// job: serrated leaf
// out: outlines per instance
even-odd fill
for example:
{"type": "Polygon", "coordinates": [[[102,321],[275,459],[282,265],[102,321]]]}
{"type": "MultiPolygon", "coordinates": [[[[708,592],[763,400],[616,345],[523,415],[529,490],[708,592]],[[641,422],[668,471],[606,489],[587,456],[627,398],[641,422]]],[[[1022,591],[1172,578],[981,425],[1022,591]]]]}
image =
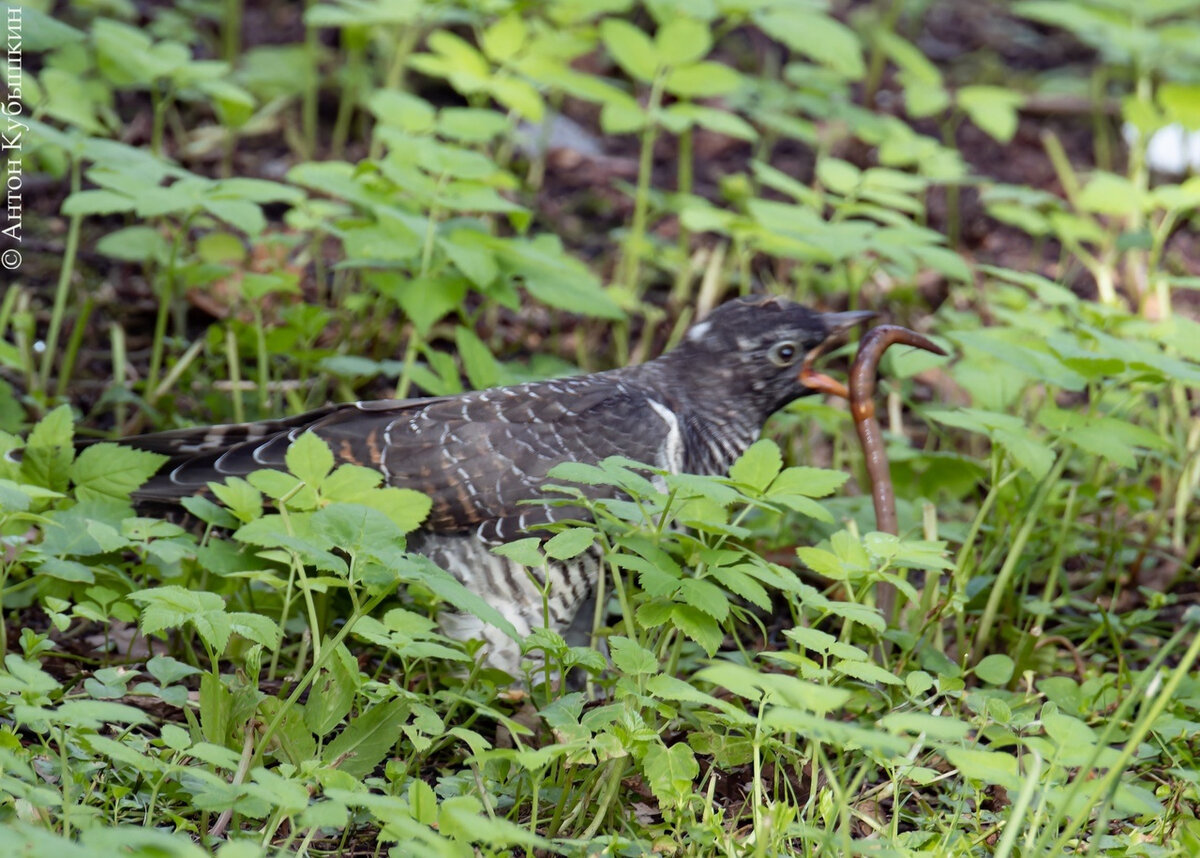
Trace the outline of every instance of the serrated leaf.
{"type": "Polygon", "coordinates": [[[689,605],[699,609],[718,621],[722,621],[728,616],[729,606],[729,601],[727,596],[721,589],[710,582],[701,579],[691,578],[683,578],[678,583],[680,598],[689,605]]]}
{"type": "Polygon", "coordinates": [[[725,635],[716,620],[706,613],[689,605],[675,604],[671,611],[671,620],[679,630],[702,647],[710,657],[715,654],[725,635]]]}
{"type": "Polygon", "coordinates": [[[69,406],[63,404],[46,415],[32,428],[23,452],[20,472],[21,482],[56,491],[65,491],[68,484],[68,469],[74,457],[72,412],[69,406]]]}
{"type": "Polygon", "coordinates": [[[688,802],[694,790],[694,781],[699,773],[699,766],[691,749],[687,744],[680,742],[668,748],[655,742],[649,746],[643,759],[643,770],[650,788],[661,805],[681,807],[688,802]]]}
{"type": "Polygon", "coordinates": [[[889,685],[903,685],[903,680],[891,672],[878,665],[869,662],[855,661],[840,661],[834,667],[834,671],[850,677],[868,682],[889,685]]]}
{"type": "Polygon", "coordinates": [[[325,477],[334,469],[334,457],[327,443],[313,432],[307,431],[289,445],[285,455],[288,471],[314,489],[319,489],[325,477]]]}
{"type": "Polygon", "coordinates": [[[594,529],[581,527],[563,530],[545,542],[543,547],[547,556],[557,560],[565,560],[575,557],[590,548],[595,540],[596,535],[594,529]]]}
{"type": "Polygon", "coordinates": [[[750,446],[729,469],[730,479],[759,491],[765,490],[780,472],[782,465],[782,456],[777,445],[769,439],[761,439],[750,446]]]}
{"type": "Polygon", "coordinates": [[[208,488],[230,511],[238,519],[243,522],[249,522],[262,516],[263,504],[261,493],[246,480],[236,477],[228,477],[224,483],[208,482],[208,488]]]}
{"type": "Polygon", "coordinates": [[[102,443],[87,447],[79,454],[69,468],[69,476],[76,486],[76,493],[79,498],[114,498],[120,500],[128,500],[131,494],[157,472],[169,457],[159,454],[110,443],[102,443]]]}
{"type": "Polygon", "coordinates": [[[624,673],[630,675],[657,674],[660,668],[657,658],[648,650],[629,638],[622,636],[611,636],[608,640],[610,655],[615,666],[624,673]]]}

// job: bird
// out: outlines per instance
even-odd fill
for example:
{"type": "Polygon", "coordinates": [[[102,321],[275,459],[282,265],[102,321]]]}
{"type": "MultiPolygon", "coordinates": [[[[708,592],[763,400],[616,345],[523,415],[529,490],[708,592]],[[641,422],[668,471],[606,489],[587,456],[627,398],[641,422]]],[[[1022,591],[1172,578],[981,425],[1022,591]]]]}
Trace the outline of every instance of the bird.
{"type": "MultiPolygon", "coordinates": [[[[499,610],[521,636],[545,625],[563,634],[595,591],[601,566],[596,551],[547,564],[548,598],[518,563],[490,550],[497,545],[540,533],[552,522],[586,517],[586,509],[552,504],[542,490],[551,469],[563,462],[597,464],[614,454],[673,473],[720,475],[759,437],[767,418],[794,400],[816,392],[802,383],[799,371],[806,356],[876,314],[866,311],[820,312],[781,296],[746,296],[723,303],[690,327],[675,347],[647,362],[617,369],[443,396],[349,402],[278,420],[171,430],[121,439],[122,444],[167,455],[167,462],[133,496],[138,503],[171,503],[204,491],[208,483],[266,468],[284,468],[286,448],[303,433],[312,432],[329,444],[336,461],[378,469],[387,485],[418,490],[432,498],[431,513],[409,537],[407,550],[424,555],[499,610]]],[[[455,639],[483,639],[485,663],[518,677],[521,661],[519,644],[493,626],[469,614],[447,612],[440,618],[443,631],[455,639]]],[[[582,487],[588,496],[603,496],[609,487],[582,487]]]]}

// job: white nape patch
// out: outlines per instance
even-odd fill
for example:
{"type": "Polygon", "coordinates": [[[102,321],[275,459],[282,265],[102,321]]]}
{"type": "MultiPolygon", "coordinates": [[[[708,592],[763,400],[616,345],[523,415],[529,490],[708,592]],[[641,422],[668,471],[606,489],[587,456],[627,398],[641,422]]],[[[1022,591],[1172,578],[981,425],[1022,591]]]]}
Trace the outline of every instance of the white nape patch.
{"type": "Polygon", "coordinates": [[[660,449],[659,460],[655,464],[659,467],[677,474],[682,470],[683,460],[683,451],[682,438],[678,418],[666,405],[653,399],[648,399],[649,404],[661,418],[667,427],[667,437],[665,443],[660,449]]]}
{"type": "Polygon", "coordinates": [[[686,341],[694,342],[703,339],[711,329],[712,325],[711,321],[705,321],[697,324],[690,328],[685,337],[686,341]]]}

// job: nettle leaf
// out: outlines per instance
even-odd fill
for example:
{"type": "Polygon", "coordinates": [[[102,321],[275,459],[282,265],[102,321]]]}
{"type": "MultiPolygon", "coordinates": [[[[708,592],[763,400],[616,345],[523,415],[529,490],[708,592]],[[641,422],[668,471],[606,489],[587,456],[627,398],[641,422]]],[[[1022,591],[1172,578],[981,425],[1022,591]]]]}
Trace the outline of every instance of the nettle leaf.
{"type": "Polygon", "coordinates": [[[694,782],[699,773],[699,765],[691,748],[685,742],[678,742],[669,748],[657,743],[649,745],[643,760],[643,770],[651,790],[662,806],[683,808],[694,792],[694,782]]]}
{"type": "Polygon", "coordinates": [[[110,443],[102,443],[86,447],[69,467],[69,475],[76,487],[76,495],[81,499],[100,497],[127,500],[133,492],[154,475],[167,460],[168,456],[110,443]]]}
{"type": "Polygon", "coordinates": [[[557,560],[566,560],[577,556],[590,548],[596,539],[596,531],[590,528],[577,527],[564,530],[558,533],[543,544],[546,555],[557,560]]]}
{"type": "Polygon", "coordinates": [[[334,467],[334,457],[327,443],[313,432],[307,431],[290,444],[285,455],[285,460],[289,471],[314,489],[319,488],[324,479],[334,467]]]}
{"type": "Polygon", "coordinates": [[[528,537],[495,546],[491,549],[493,553],[509,558],[524,566],[532,568],[539,568],[543,566],[545,561],[540,549],[541,541],[538,537],[528,537]]]}
{"type": "Polygon", "coordinates": [[[378,470],[357,465],[345,464],[336,468],[323,482],[321,486],[322,497],[330,501],[356,502],[362,497],[369,494],[380,486],[383,476],[378,470]]]}
{"type": "Polygon", "coordinates": [[[769,610],[771,606],[771,599],[765,588],[753,577],[738,567],[718,567],[710,568],[710,574],[719,581],[730,592],[764,610],[769,610]]]}
{"type": "Polygon", "coordinates": [[[384,513],[361,504],[338,503],[330,505],[313,514],[309,522],[313,533],[325,540],[327,547],[335,547],[351,554],[370,553],[374,550],[403,543],[403,534],[384,513]]]}
{"type": "Polygon", "coordinates": [[[874,663],[855,661],[842,661],[833,666],[834,672],[870,683],[875,683],[887,685],[903,685],[903,680],[890,671],[874,663]]]}
{"type": "Polygon", "coordinates": [[[641,646],[635,641],[623,636],[612,636],[608,640],[611,657],[614,665],[623,673],[630,675],[658,674],[660,668],[658,660],[653,653],[641,646]]]}
{"type": "Polygon", "coordinates": [[[68,405],[61,405],[46,415],[32,428],[23,452],[20,473],[21,482],[59,492],[67,490],[70,466],[74,457],[73,438],[73,424],[71,410],[68,405]]]}
{"type": "Polygon", "coordinates": [[[208,482],[208,489],[223,503],[236,518],[243,522],[249,522],[262,516],[263,510],[262,493],[247,481],[237,477],[228,477],[224,483],[208,482]]]}
{"type": "Polygon", "coordinates": [[[730,478],[736,482],[749,486],[758,491],[764,491],[780,472],[782,465],[782,456],[777,444],[769,439],[761,439],[750,446],[729,469],[730,478]]]}
{"type": "Polygon", "coordinates": [[[670,617],[675,626],[689,638],[699,644],[710,657],[714,655],[722,642],[724,634],[717,621],[710,615],[690,605],[676,604],[671,610],[670,617]]]}
{"type": "Polygon", "coordinates": [[[499,383],[501,372],[499,364],[488,347],[471,328],[459,325],[455,330],[455,343],[469,381],[472,387],[479,390],[495,387],[499,383]]]}
{"type": "Polygon", "coordinates": [[[769,499],[785,495],[800,495],[812,498],[825,497],[832,494],[850,478],[846,472],[804,466],[788,467],[780,472],[764,495],[769,499]]]}
{"type": "Polygon", "coordinates": [[[416,582],[428,588],[440,599],[458,610],[470,614],[499,629],[514,640],[520,641],[521,637],[513,626],[491,603],[467,588],[450,574],[422,555],[405,554],[405,563],[396,571],[404,580],[416,582]]]}
{"type": "Polygon", "coordinates": [[[205,591],[192,591],[176,585],[170,585],[131,593],[126,598],[145,605],[139,625],[143,633],[147,635],[191,623],[199,635],[212,650],[219,654],[224,652],[233,629],[233,623],[226,613],[224,599],[218,594],[205,591]]]}
{"type": "Polygon", "coordinates": [[[710,582],[701,579],[691,578],[683,578],[678,583],[680,595],[684,602],[702,611],[718,621],[722,621],[728,616],[729,606],[728,596],[718,587],[710,582]]]}
{"type": "Polygon", "coordinates": [[[432,501],[429,496],[415,490],[388,486],[361,495],[355,502],[384,514],[402,534],[415,530],[427,517],[432,507],[432,501]]]}
{"type": "Polygon", "coordinates": [[[240,636],[273,650],[277,647],[282,637],[282,633],[278,625],[268,617],[258,614],[247,612],[233,612],[228,615],[231,625],[231,630],[240,636]]]}

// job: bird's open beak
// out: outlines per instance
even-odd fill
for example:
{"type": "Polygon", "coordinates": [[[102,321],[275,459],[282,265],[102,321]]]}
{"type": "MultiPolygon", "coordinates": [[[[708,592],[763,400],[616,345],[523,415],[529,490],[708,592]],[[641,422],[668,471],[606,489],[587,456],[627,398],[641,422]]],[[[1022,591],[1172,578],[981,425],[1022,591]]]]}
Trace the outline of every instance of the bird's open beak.
{"type": "Polygon", "coordinates": [[[845,312],[823,314],[821,318],[826,328],[826,338],[805,356],[798,378],[799,382],[810,389],[819,392],[849,398],[849,393],[845,385],[829,376],[815,371],[812,366],[820,356],[840,342],[846,332],[853,327],[874,318],[877,314],[871,311],[849,311],[845,312]]]}
{"type": "Polygon", "coordinates": [[[839,338],[852,328],[877,316],[874,311],[849,311],[843,312],[822,314],[821,319],[825,326],[827,333],[827,340],[839,338]]]}

